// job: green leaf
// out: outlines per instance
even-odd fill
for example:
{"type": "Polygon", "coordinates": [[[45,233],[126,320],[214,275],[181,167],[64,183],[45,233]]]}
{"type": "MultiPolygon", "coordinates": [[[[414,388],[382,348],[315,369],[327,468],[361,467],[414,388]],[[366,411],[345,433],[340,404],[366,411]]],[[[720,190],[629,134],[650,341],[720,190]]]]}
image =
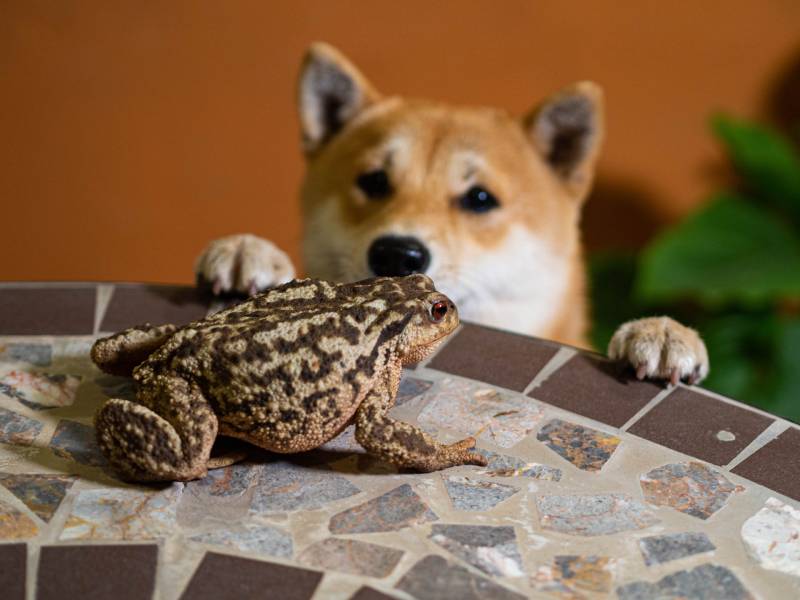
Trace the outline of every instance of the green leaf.
{"type": "Polygon", "coordinates": [[[735,167],[756,195],[787,212],[800,224],[800,158],[788,141],[777,134],[763,127],[719,115],[712,119],[712,126],[715,133],[724,143],[735,167]]]}
{"type": "Polygon", "coordinates": [[[690,299],[712,306],[733,302],[751,304],[761,304],[783,298],[800,296],[800,243],[789,227],[775,217],[734,195],[722,195],[681,223],[653,241],[642,254],[636,290],[641,300],[651,302],[690,299]]]}
{"type": "Polygon", "coordinates": [[[740,312],[709,317],[699,328],[709,351],[711,371],[703,385],[707,388],[800,423],[800,371],[797,367],[796,358],[800,352],[800,318],[778,316],[769,312],[745,313],[740,312]]]}

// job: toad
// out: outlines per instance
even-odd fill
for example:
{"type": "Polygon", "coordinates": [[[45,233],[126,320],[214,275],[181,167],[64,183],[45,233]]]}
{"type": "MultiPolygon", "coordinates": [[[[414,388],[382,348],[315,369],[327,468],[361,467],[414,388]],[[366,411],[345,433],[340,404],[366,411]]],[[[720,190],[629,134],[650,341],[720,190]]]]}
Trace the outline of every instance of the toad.
{"type": "Polygon", "coordinates": [[[486,465],[485,458],[472,451],[476,443],[472,437],[444,446],[416,427],[387,416],[395,401],[403,365],[425,359],[459,323],[456,305],[436,290],[429,277],[418,274],[397,278],[374,278],[346,285],[311,279],[296,280],[258,295],[241,304],[180,328],[170,325],[136,327],[96,341],[91,352],[92,360],[106,373],[133,376],[137,386],[136,401],[109,399],[97,413],[95,421],[98,443],[105,456],[124,478],[136,481],[182,481],[205,477],[208,469],[229,464],[231,460],[209,458],[217,434],[238,438],[275,453],[296,453],[318,448],[354,422],[356,440],[369,452],[399,467],[428,472],[462,464],[486,465]]]}

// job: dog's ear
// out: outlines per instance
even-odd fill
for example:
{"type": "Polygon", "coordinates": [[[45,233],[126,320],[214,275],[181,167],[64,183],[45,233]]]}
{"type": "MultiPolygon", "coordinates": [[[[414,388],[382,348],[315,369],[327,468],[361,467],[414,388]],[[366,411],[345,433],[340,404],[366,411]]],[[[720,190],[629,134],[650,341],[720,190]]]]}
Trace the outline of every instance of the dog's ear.
{"type": "Polygon", "coordinates": [[[587,193],[593,177],[595,163],[603,136],[603,98],[601,88],[592,82],[580,82],[561,91],[548,99],[525,118],[523,124],[536,149],[546,162],[575,195],[581,199],[587,193]]]}
{"type": "Polygon", "coordinates": [[[362,110],[377,100],[380,96],[362,74],[336,49],[324,43],[318,42],[311,45],[305,56],[300,72],[298,95],[298,106],[302,131],[304,149],[307,155],[312,154],[323,145],[362,110]]]}

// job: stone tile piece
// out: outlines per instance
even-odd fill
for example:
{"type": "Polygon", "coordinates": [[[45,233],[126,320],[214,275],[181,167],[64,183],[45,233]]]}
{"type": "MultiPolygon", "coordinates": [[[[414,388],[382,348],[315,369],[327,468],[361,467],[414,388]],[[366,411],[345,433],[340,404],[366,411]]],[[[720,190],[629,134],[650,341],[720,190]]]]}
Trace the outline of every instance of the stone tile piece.
{"type": "Polygon", "coordinates": [[[559,349],[557,345],[521,335],[464,322],[461,328],[427,366],[431,368],[521,392],[536,375],[553,357],[559,349]]]}
{"type": "Polygon", "coordinates": [[[395,405],[399,407],[420,396],[429,390],[434,383],[430,381],[408,376],[404,376],[401,380],[396,398],[395,405]]]}
{"type": "Polygon", "coordinates": [[[76,497],[59,539],[64,540],[142,540],[170,537],[174,531],[176,520],[176,509],[184,487],[183,483],[176,483],[161,491],[141,491],[133,489],[97,489],[81,491],[76,497]]]}
{"type": "Polygon", "coordinates": [[[442,524],[433,524],[430,539],[457,557],[489,575],[496,576],[519,577],[524,575],[522,561],[517,545],[514,528],[510,526],[497,526],[442,524]]]}
{"type": "Polygon", "coordinates": [[[528,395],[536,399],[569,411],[615,427],[621,427],[662,390],[656,383],[636,380],[635,375],[624,370],[618,365],[603,358],[581,353],[570,359],[540,385],[530,391],[528,395]]]}
{"type": "Polygon", "coordinates": [[[536,574],[531,578],[531,584],[538,591],[545,592],[568,600],[581,600],[585,598],[584,592],[595,594],[608,594],[611,590],[614,561],[610,557],[591,555],[582,556],[576,555],[560,555],[554,557],[551,565],[540,567],[536,574]]]}
{"type": "Polygon", "coordinates": [[[35,522],[26,515],[9,504],[0,501],[0,540],[12,540],[25,539],[35,537],[38,533],[39,529],[35,522]]]}
{"type": "Polygon", "coordinates": [[[368,586],[363,586],[358,589],[354,595],[349,598],[349,600],[396,600],[397,597],[377,590],[368,586]]]}
{"type": "Polygon", "coordinates": [[[762,509],[743,523],[741,534],[745,547],[750,555],[761,567],[800,577],[800,510],[792,507],[775,498],[769,498],[762,509]]]}
{"type": "Polygon", "coordinates": [[[137,544],[133,545],[67,545],[45,546],[41,548],[37,582],[37,600],[63,600],[67,599],[96,600],[151,600],[155,589],[158,548],[155,544],[137,544]]]}
{"type": "Polygon", "coordinates": [[[716,547],[704,532],[682,532],[678,533],[646,537],[639,539],[639,547],[647,566],[661,564],[686,557],[702,553],[714,551],[716,547]]]}
{"type": "Polygon", "coordinates": [[[291,558],[293,551],[293,543],[291,535],[284,530],[273,526],[247,523],[243,525],[235,525],[193,535],[187,539],[195,542],[210,545],[226,546],[237,550],[277,557],[291,558]]]}
{"type": "Polygon", "coordinates": [[[503,448],[508,448],[516,444],[534,430],[541,420],[543,415],[542,409],[524,396],[503,392],[481,386],[473,382],[458,381],[450,379],[442,382],[430,401],[420,413],[418,420],[421,426],[433,429],[446,428],[461,432],[503,448]]]}
{"type": "Polygon", "coordinates": [[[410,484],[404,484],[379,496],[361,504],[345,510],[331,517],[329,524],[329,530],[335,534],[347,534],[395,531],[411,526],[438,520],[438,517],[418,495],[412,488],[410,484]]]}
{"type": "Polygon", "coordinates": [[[722,474],[698,462],[686,462],[669,464],[656,468],[641,476],[640,483],[646,502],[660,506],[668,506],[695,517],[705,520],[725,506],[731,494],[743,490],[743,488],[735,486],[722,474]]]}
{"type": "Polygon", "coordinates": [[[197,568],[181,597],[182,600],[217,600],[231,598],[272,598],[284,600],[307,600],[312,597],[324,573],[280,564],[249,559],[209,552],[204,557],[197,568]]]}
{"type": "Polygon", "coordinates": [[[43,424],[39,421],[0,407],[0,442],[15,445],[31,445],[34,440],[42,430],[43,424]]]}
{"type": "Polygon", "coordinates": [[[800,501],[800,452],[800,429],[791,427],[732,469],[732,472],[795,500],[800,501]]]}
{"type": "Polygon", "coordinates": [[[611,457],[621,441],[618,437],[559,419],[554,419],[545,424],[537,435],[537,439],[559,455],[573,464],[580,469],[588,471],[599,471],[611,457]]]}
{"type": "Polygon", "coordinates": [[[49,366],[52,361],[52,348],[50,344],[32,343],[0,343],[0,362],[24,362],[36,366],[49,366]]]}
{"type": "Polygon", "coordinates": [[[70,476],[42,474],[20,474],[0,473],[0,484],[7,489],[19,499],[33,512],[45,522],[49,522],[76,478],[70,476]]]}
{"type": "Polygon", "coordinates": [[[663,399],[628,430],[631,433],[672,449],[719,466],[726,465],[775,420],[752,411],[741,405],[729,403],[689,389],[678,387],[663,399]]]}
{"type": "Polygon", "coordinates": [[[183,325],[195,320],[204,318],[208,310],[209,300],[197,288],[186,286],[152,285],[116,285],[99,329],[105,332],[114,332],[149,322],[155,324],[168,323],[183,325]]]}
{"type": "Polygon", "coordinates": [[[104,467],[108,465],[97,444],[94,427],[79,422],[68,420],[60,420],[49,443],[51,450],[58,456],[64,459],[73,461],[89,466],[104,467]]]}
{"type": "Polygon", "coordinates": [[[666,576],[654,583],[639,581],[616,588],[619,600],[687,599],[718,600],[751,600],[753,597],[732,572],[725,567],[707,563],[690,570],[683,570],[666,576]]]}
{"type": "Polygon", "coordinates": [[[42,410],[73,405],[82,377],[68,374],[55,374],[32,372],[16,369],[5,369],[0,372],[0,393],[19,402],[32,410],[42,410]]]}
{"type": "Polygon", "coordinates": [[[357,575],[378,578],[384,578],[391,574],[404,555],[404,551],[380,545],[347,539],[328,538],[310,545],[298,557],[299,562],[308,566],[326,570],[342,572],[357,575]]]}
{"type": "Polygon", "coordinates": [[[0,588],[4,600],[25,600],[26,592],[27,545],[22,543],[14,543],[10,544],[0,544],[0,588]]]}
{"type": "Polygon", "coordinates": [[[444,481],[447,492],[455,509],[467,511],[484,511],[492,509],[498,504],[516,494],[520,490],[514,487],[497,483],[472,479],[460,476],[446,476],[444,481]]]}
{"type": "Polygon", "coordinates": [[[488,598],[495,600],[522,600],[524,596],[508,589],[487,578],[474,574],[465,568],[449,562],[440,556],[428,555],[416,563],[403,577],[395,587],[419,600],[448,600],[455,597],[461,600],[482,600],[488,598]]]}
{"type": "Polygon", "coordinates": [[[204,479],[187,482],[187,490],[214,497],[230,497],[243,495],[252,485],[258,474],[258,469],[252,465],[243,463],[238,463],[230,466],[209,471],[204,479]]]}
{"type": "Polygon", "coordinates": [[[539,463],[527,462],[516,457],[498,454],[484,449],[476,449],[475,452],[487,458],[488,464],[484,470],[479,470],[477,474],[493,477],[526,477],[539,480],[550,481],[560,481],[563,473],[560,469],[539,463]]]}
{"type": "Polygon", "coordinates": [[[535,500],[542,528],[571,535],[584,536],[606,535],[626,531],[646,528],[660,522],[644,504],[626,494],[618,493],[605,493],[593,495],[549,495],[537,496],[535,500]]]}
{"type": "Polygon", "coordinates": [[[315,510],[335,501],[358,494],[362,491],[344,477],[333,472],[320,465],[312,467],[297,465],[287,461],[277,461],[263,465],[250,507],[252,512],[264,514],[304,510],[315,510]]]}
{"type": "Polygon", "coordinates": [[[0,335],[89,335],[93,334],[96,290],[94,286],[76,288],[4,288],[0,290],[0,335]]]}

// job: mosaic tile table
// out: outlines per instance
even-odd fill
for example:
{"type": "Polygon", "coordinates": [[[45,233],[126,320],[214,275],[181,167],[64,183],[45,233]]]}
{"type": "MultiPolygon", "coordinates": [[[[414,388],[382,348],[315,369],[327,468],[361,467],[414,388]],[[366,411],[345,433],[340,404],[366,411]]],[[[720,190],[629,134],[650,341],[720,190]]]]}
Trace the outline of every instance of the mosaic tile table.
{"type": "Polygon", "coordinates": [[[0,292],[0,594],[4,599],[275,598],[285,599],[474,598],[796,598],[800,598],[800,428],[699,389],[640,383],[600,358],[551,343],[465,324],[431,360],[405,373],[394,414],[450,441],[472,433],[490,461],[488,468],[461,467],[430,474],[400,473],[362,453],[349,430],[320,451],[290,458],[253,452],[248,462],[215,472],[204,480],[158,488],[122,484],[114,479],[93,441],[92,414],[107,395],[131,396],[130,381],[100,374],[86,357],[95,336],[141,322],[187,322],[215,309],[188,288],[130,285],[2,284],[0,292]]]}

